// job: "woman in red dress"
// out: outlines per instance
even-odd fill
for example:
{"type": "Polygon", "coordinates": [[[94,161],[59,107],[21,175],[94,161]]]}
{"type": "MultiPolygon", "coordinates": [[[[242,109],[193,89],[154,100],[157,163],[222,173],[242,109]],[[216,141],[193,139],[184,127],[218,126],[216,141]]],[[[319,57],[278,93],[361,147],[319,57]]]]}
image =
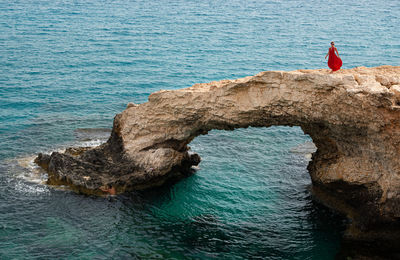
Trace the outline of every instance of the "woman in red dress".
{"type": "Polygon", "coordinates": [[[336,47],[335,46],[334,42],[331,42],[331,48],[329,48],[329,50],[325,58],[326,59],[329,54],[328,63],[328,65],[331,70],[331,73],[340,69],[342,65],[342,61],[339,56],[339,54],[336,47]]]}

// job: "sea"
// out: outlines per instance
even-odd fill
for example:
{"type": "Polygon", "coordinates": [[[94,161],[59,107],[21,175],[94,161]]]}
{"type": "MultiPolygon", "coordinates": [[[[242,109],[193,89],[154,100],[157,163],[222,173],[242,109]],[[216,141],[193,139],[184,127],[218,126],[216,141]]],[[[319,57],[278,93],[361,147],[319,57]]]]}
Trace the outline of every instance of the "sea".
{"type": "Polygon", "coordinates": [[[195,174],[174,184],[143,192],[132,192],[112,197],[97,197],[77,194],[65,187],[51,187],[45,184],[47,176],[32,162],[37,154],[59,151],[71,146],[95,146],[107,141],[115,114],[124,110],[128,102],[145,103],[152,92],[189,87],[193,84],[249,76],[268,70],[327,69],[325,57],[331,41],[335,41],[345,69],[360,66],[400,65],[400,2],[396,0],[354,1],[284,0],[156,0],[0,0],[0,259],[333,259],[343,252],[342,239],[348,219],[319,203],[312,195],[310,189],[311,182],[307,167],[315,148],[310,137],[298,127],[247,128],[230,131],[214,130],[192,141],[189,147],[203,158],[195,174]]]}

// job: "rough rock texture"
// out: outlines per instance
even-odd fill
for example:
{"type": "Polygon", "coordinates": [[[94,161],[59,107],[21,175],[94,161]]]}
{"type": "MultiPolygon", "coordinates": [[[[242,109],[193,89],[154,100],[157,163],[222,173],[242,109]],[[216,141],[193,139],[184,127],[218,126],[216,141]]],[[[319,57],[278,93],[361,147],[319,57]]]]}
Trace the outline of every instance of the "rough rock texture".
{"type": "Polygon", "coordinates": [[[130,103],[125,111],[115,117],[112,133],[107,143],[93,149],[39,156],[36,161],[49,172],[49,184],[68,184],[81,192],[90,193],[100,193],[99,187],[106,184],[114,185],[118,192],[135,189],[142,189],[163,184],[168,179],[181,176],[190,171],[191,166],[199,163],[200,159],[197,155],[189,152],[188,144],[197,136],[213,129],[231,130],[244,127],[266,127],[274,125],[299,126],[312,138],[317,148],[308,167],[313,184],[321,192],[331,195],[342,203],[347,213],[366,225],[378,225],[382,223],[398,223],[400,214],[400,67],[383,66],[374,68],[360,67],[341,71],[331,74],[326,70],[271,71],[263,72],[251,77],[195,85],[189,88],[168,91],[164,90],[151,94],[148,102],[138,105],[130,103]]]}

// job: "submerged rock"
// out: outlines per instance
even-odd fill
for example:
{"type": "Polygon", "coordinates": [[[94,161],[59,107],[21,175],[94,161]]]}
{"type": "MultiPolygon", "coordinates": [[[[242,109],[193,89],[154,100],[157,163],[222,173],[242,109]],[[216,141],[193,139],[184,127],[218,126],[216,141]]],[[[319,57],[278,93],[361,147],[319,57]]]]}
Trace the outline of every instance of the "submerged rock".
{"type": "Polygon", "coordinates": [[[342,208],[355,219],[359,227],[377,227],[384,223],[397,224],[400,217],[400,104],[398,88],[400,81],[400,67],[383,66],[374,68],[359,67],[329,74],[327,70],[269,71],[236,80],[226,80],[204,84],[196,84],[189,88],[174,90],[162,90],[150,95],[148,102],[141,104],[129,104],[126,109],[115,117],[111,136],[106,143],[98,147],[77,153],[54,153],[50,156],[38,155],[37,163],[48,171],[50,184],[67,184],[84,193],[101,193],[100,186],[112,185],[118,193],[130,190],[150,188],[161,185],[169,179],[185,176],[201,160],[197,154],[189,153],[188,144],[197,136],[214,129],[230,130],[246,127],[268,127],[273,125],[300,126],[306,134],[310,135],[317,148],[308,167],[313,185],[339,201],[331,204],[342,208]]]}

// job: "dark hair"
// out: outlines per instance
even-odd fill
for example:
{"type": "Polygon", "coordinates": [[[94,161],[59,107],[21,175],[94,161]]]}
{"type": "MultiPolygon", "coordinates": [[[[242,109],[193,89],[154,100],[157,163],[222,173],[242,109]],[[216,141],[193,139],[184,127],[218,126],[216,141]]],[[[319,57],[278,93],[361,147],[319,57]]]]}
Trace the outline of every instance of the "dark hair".
{"type": "Polygon", "coordinates": [[[334,41],[332,41],[331,44],[334,44],[334,41]]]}

